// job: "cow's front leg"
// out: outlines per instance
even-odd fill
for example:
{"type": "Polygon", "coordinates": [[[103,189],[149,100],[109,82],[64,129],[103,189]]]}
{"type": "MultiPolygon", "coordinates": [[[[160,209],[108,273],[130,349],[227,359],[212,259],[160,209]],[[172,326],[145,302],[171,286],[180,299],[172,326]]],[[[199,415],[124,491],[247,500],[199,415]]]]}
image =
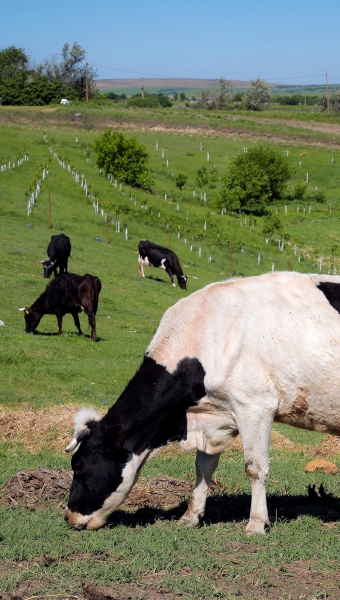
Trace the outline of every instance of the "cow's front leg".
{"type": "Polygon", "coordinates": [[[192,527],[199,525],[201,519],[204,515],[207,493],[212,476],[218,464],[221,453],[210,455],[198,450],[196,456],[196,484],[187,510],[180,520],[180,522],[192,527]]]}
{"type": "Polygon", "coordinates": [[[176,286],[174,279],[174,276],[172,272],[168,267],[166,270],[166,271],[169,276],[173,287],[177,287],[176,286]]]}
{"type": "Polygon", "coordinates": [[[266,479],[269,469],[269,454],[270,436],[273,420],[273,416],[269,414],[252,414],[247,416],[240,425],[239,429],[243,444],[244,449],[245,471],[248,477],[250,483],[252,496],[251,501],[250,519],[246,528],[246,532],[250,535],[257,534],[265,535],[265,527],[271,525],[268,516],[266,493],[266,479]]]}

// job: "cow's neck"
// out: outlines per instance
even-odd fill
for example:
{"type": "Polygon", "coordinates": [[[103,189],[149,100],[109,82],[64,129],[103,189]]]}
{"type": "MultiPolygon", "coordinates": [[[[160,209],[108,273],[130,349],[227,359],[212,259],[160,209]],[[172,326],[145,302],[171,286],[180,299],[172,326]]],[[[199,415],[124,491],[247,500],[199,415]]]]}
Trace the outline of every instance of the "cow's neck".
{"type": "Polygon", "coordinates": [[[151,450],[161,447],[171,441],[186,439],[187,427],[186,411],[190,406],[194,406],[205,394],[203,381],[205,373],[201,363],[196,359],[184,358],[177,366],[176,370],[172,373],[149,357],[145,357],[143,363],[118,400],[103,419],[103,424],[107,426],[119,424],[126,429],[126,441],[123,446],[131,452],[139,454],[147,448],[151,450]]]}

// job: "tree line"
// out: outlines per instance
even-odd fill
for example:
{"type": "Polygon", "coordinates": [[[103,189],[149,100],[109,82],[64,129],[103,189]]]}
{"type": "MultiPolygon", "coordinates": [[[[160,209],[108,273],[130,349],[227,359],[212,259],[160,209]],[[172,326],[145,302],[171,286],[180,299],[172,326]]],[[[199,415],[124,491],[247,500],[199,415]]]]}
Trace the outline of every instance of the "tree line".
{"type": "Polygon", "coordinates": [[[86,53],[76,41],[72,46],[68,42],[64,44],[60,55],[46,58],[38,66],[33,66],[29,57],[24,49],[11,46],[0,51],[0,97],[4,105],[40,106],[52,103],[59,102],[63,98],[70,100],[84,100],[87,94],[90,99],[100,92],[96,88],[95,80],[97,73],[85,60],[86,53]]]}

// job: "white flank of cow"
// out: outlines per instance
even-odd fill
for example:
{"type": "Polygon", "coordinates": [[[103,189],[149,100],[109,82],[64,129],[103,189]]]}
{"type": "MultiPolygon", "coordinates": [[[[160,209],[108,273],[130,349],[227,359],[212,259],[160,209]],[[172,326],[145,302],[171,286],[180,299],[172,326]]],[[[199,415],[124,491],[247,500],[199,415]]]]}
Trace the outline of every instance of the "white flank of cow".
{"type": "Polygon", "coordinates": [[[322,282],[340,283],[340,276],[304,275],[296,273],[278,273],[212,284],[179,301],[166,312],[155,335],[148,348],[147,355],[172,372],[183,357],[196,358],[201,362],[206,373],[204,380],[206,395],[198,404],[187,411],[188,438],[179,444],[186,450],[197,448],[197,482],[190,505],[182,520],[196,526],[204,510],[209,480],[218,463],[219,453],[228,446],[239,432],[243,441],[246,473],[251,483],[252,497],[250,518],[247,528],[248,534],[261,534],[269,523],[266,500],[265,481],[268,473],[270,433],[274,421],[308,429],[340,435],[340,315],[330,304],[322,291],[315,287],[322,282]]]}

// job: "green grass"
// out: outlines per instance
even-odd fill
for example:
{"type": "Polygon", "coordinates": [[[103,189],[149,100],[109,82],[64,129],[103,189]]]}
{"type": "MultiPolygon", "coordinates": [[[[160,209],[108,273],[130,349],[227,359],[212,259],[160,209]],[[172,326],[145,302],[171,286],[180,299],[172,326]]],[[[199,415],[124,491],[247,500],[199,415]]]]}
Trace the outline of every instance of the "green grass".
{"type": "MultiPolygon", "coordinates": [[[[281,253],[276,242],[265,244],[261,218],[249,215],[220,216],[211,204],[209,193],[207,204],[192,196],[196,170],[206,162],[206,150],[222,176],[233,155],[243,151],[244,139],[133,131],[149,150],[155,186],[152,196],[132,190],[115,188],[95,168],[90,144],[99,131],[47,130],[48,143],[43,141],[43,130],[11,126],[0,126],[2,145],[0,163],[29,152],[29,162],[0,174],[1,295],[0,318],[6,325],[0,328],[0,385],[2,406],[16,408],[27,406],[38,409],[64,404],[90,404],[104,409],[114,402],[140,364],[144,352],[165,310],[180,298],[209,283],[230,276],[229,241],[234,244],[234,267],[237,275],[250,275],[269,271],[273,262],[276,268],[287,268],[288,260],[293,268],[305,272],[317,269],[317,257],[324,255],[323,273],[335,265],[340,269],[339,250],[340,183],[337,171],[338,153],[333,164],[329,149],[304,145],[290,146],[289,161],[296,166],[294,181],[300,181],[308,170],[311,193],[315,184],[326,190],[327,204],[313,205],[311,213],[292,202],[284,212],[284,204],[277,205],[287,233],[287,244],[281,253]],[[70,236],[72,244],[71,272],[97,274],[103,283],[97,318],[98,343],[78,337],[70,314],[64,318],[64,336],[58,337],[56,317],[46,315],[38,326],[39,336],[24,333],[24,318],[16,309],[31,304],[45,288],[40,260],[44,260],[50,235],[62,231],[70,236]],[[167,223],[171,225],[172,248],[178,254],[185,272],[199,279],[189,279],[187,292],[174,288],[161,270],[146,270],[146,280],[138,278],[137,243],[144,237],[168,245],[167,223]],[[49,151],[49,145],[87,179],[100,202],[108,201],[110,220],[108,245],[104,218],[95,214],[91,203],[67,169],[63,169],[49,151]],[[26,191],[35,173],[50,160],[49,173],[31,215],[27,215],[26,191]],[[170,169],[188,174],[188,184],[182,192],[176,191],[170,169]],[[53,229],[48,229],[48,192],[51,198],[53,229]],[[120,219],[122,233],[116,233],[116,220],[120,219]],[[128,241],[124,237],[125,223],[129,233],[128,241]],[[198,151],[201,140],[205,151],[198,151]]],[[[227,487],[208,503],[204,527],[190,531],[173,522],[185,509],[185,505],[166,512],[144,507],[136,511],[118,510],[107,528],[97,532],[76,532],[65,523],[59,505],[33,510],[0,508],[1,563],[0,590],[6,592],[26,585],[26,597],[59,594],[61,598],[80,597],[83,580],[99,586],[131,582],[147,589],[150,582],[186,600],[209,598],[296,598],[297,580],[291,574],[297,565],[313,572],[322,585],[308,588],[307,599],[326,592],[335,598],[340,597],[336,563],[339,553],[339,477],[304,473],[303,467],[312,456],[312,449],[324,436],[279,425],[276,430],[298,445],[297,451],[271,449],[271,467],[268,483],[268,504],[273,527],[264,539],[248,539],[244,532],[250,505],[250,492],[240,451],[228,451],[223,458],[215,477],[227,487]],[[323,483],[329,496],[326,503],[313,503],[307,493],[308,485],[323,483]],[[53,560],[47,568],[44,555],[53,560]]],[[[69,468],[69,456],[48,449],[48,432],[44,449],[30,453],[22,439],[0,442],[0,484],[18,471],[34,467],[69,468]]],[[[191,452],[169,457],[161,454],[144,466],[142,477],[164,475],[194,481],[194,459],[191,452]]],[[[89,333],[84,315],[80,316],[84,332],[89,333]]],[[[284,153],[286,146],[277,143],[275,147],[284,153]]]]}

